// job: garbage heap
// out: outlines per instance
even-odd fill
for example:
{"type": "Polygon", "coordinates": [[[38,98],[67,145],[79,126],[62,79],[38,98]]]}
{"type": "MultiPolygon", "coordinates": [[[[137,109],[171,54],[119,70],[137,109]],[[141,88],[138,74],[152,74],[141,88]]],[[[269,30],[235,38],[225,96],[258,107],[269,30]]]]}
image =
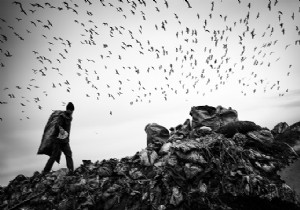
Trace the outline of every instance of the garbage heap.
{"type": "Polygon", "coordinates": [[[281,122],[277,124],[271,131],[274,137],[275,141],[284,142],[288,144],[293,147],[293,149],[298,153],[296,154],[300,155],[300,122],[295,123],[289,126],[286,122],[281,122]]]}
{"type": "Polygon", "coordinates": [[[97,209],[101,210],[118,209],[156,209],[160,210],[171,209],[265,209],[299,209],[299,205],[294,192],[276,173],[298,157],[293,148],[284,142],[275,141],[271,131],[249,121],[239,121],[237,112],[231,108],[204,106],[191,107],[190,115],[192,119],[187,119],[184,123],[169,129],[154,123],[148,124],[145,128],[147,135],[147,147],[132,156],[119,159],[112,159],[93,162],[86,160],[70,175],[66,169],[61,169],[45,175],[35,172],[31,178],[20,174],[5,187],[0,187],[0,209],[21,209],[25,210],[38,209],[56,209],[60,210],[77,209],[97,209]]]}

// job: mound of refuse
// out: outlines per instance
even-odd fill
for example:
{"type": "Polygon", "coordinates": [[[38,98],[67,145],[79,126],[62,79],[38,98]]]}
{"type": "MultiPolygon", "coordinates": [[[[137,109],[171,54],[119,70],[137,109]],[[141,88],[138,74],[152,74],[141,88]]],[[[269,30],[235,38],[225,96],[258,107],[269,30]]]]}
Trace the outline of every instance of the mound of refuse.
{"type": "Polygon", "coordinates": [[[280,139],[280,135],[287,131],[299,130],[280,124],[271,131],[249,121],[239,121],[237,111],[231,108],[204,106],[191,107],[190,115],[192,119],[187,119],[184,123],[169,129],[155,123],[148,124],[145,128],[147,135],[147,147],[132,156],[119,159],[112,159],[93,162],[87,159],[72,173],[68,173],[67,169],[61,169],[44,175],[36,171],[30,178],[20,174],[5,187],[0,187],[0,208],[5,210],[18,209],[28,210],[35,209],[55,209],[59,210],[88,209],[110,210],[133,209],[156,209],[160,210],[171,209],[214,209],[218,210],[241,209],[300,209],[296,194],[276,173],[298,158],[298,155],[290,144],[280,139]]]}
{"type": "Polygon", "coordinates": [[[278,123],[271,131],[274,137],[275,141],[284,142],[292,146],[295,151],[296,151],[299,156],[300,154],[300,122],[294,123],[294,124],[290,126],[285,122],[280,122],[282,123],[278,123]]]}

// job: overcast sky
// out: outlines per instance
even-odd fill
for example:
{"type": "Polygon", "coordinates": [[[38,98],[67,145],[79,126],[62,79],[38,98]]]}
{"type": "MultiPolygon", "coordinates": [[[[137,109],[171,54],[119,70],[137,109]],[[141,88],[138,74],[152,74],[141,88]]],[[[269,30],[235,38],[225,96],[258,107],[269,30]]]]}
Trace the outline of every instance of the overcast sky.
{"type": "MultiPolygon", "coordinates": [[[[226,0],[204,1],[190,0],[188,4],[185,0],[153,1],[109,0],[25,1],[21,5],[10,0],[0,0],[0,176],[0,185],[5,185],[17,175],[21,173],[31,176],[35,170],[41,172],[49,156],[36,155],[45,125],[52,110],[64,110],[67,102],[72,101],[75,106],[74,118],[71,131],[71,145],[75,166],[78,167],[83,159],[98,160],[130,156],[146,147],[146,136],[144,129],[147,123],[155,122],[168,128],[183,123],[189,116],[191,106],[208,105],[230,107],[237,110],[240,120],[249,120],[271,129],[278,123],[284,121],[290,124],[300,121],[300,64],[299,60],[300,44],[300,2],[296,0],[254,0],[226,0]]],[[[64,155],[59,166],[55,163],[53,170],[66,166],[64,155]]]]}

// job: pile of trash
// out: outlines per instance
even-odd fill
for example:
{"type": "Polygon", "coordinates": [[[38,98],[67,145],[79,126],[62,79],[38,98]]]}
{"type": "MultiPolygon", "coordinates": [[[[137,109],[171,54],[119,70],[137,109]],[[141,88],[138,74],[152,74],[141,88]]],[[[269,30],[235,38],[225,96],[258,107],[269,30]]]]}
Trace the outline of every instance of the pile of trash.
{"type": "Polygon", "coordinates": [[[148,124],[145,128],[147,135],[147,148],[143,149],[132,156],[119,159],[112,159],[93,162],[87,159],[70,175],[66,168],[43,175],[36,171],[31,178],[20,174],[5,187],[0,187],[0,209],[10,210],[15,209],[29,210],[38,209],[55,209],[59,210],[78,209],[116,210],[127,209],[155,209],[159,210],[176,209],[214,209],[218,210],[241,209],[300,209],[295,193],[276,173],[299,157],[291,145],[279,140],[274,140],[273,133],[282,129],[269,130],[249,121],[239,121],[237,111],[230,108],[205,106],[191,107],[190,115],[192,119],[187,119],[184,123],[169,129],[155,123],[148,124]]]}
{"type": "Polygon", "coordinates": [[[296,154],[300,155],[300,122],[294,123],[294,124],[290,126],[285,122],[280,122],[282,123],[278,123],[271,131],[274,137],[275,141],[283,142],[288,144],[293,147],[293,149],[298,153],[296,154]]]}

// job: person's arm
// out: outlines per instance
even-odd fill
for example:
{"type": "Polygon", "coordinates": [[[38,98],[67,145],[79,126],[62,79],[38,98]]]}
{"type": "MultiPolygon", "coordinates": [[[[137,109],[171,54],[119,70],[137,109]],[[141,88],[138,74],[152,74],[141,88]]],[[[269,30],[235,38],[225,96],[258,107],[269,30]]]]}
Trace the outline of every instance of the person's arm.
{"type": "Polygon", "coordinates": [[[66,139],[68,136],[69,135],[67,131],[65,131],[60,125],[59,127],[59,133],[57,138],[60,139],[66,139]]]}
{"type": "Polygon", "coordinates": [[[57,138],[60,139],[66,139],[68,136],[69,135],[67,131],[64,130],[63,125],[63,121],[62,117],[60,117],[58,122],[57,124],[58,134],[57,138]]]}

